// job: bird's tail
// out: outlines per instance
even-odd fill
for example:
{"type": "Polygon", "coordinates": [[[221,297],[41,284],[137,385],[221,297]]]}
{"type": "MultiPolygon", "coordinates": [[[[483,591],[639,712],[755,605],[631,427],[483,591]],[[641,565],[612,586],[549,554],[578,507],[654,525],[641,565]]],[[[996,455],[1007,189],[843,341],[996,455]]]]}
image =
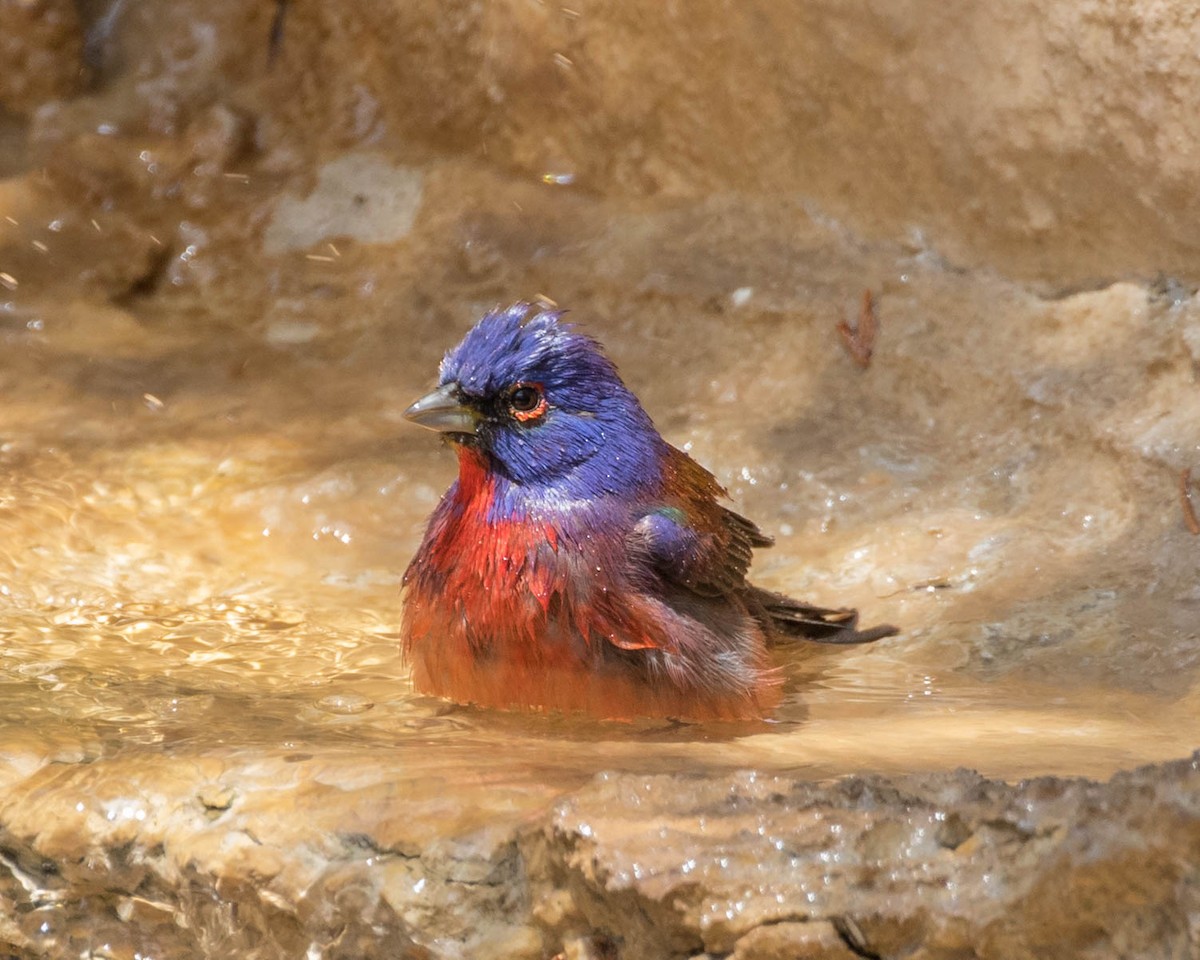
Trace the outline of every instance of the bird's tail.
{"type": "Polygon", "coordinates": [[[858,614],[856,610],[824,608],[798,601],[781,594],[755,588],[753,599],[776,641],[798,638],[826,644],[847,645],[868,643],[899,633],[898,629],[891,625],[882,625],[862,630],[857,629],[858,614]]]}

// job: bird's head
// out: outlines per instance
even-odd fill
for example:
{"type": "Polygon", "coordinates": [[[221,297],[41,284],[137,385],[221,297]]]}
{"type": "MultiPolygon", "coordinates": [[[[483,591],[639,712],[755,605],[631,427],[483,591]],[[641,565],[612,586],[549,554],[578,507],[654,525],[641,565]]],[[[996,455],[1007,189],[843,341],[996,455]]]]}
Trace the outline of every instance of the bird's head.
{"type": "Polygon", "coordinates": [[[407,408],[406,419],[441,432],[453,441],[484,452],[493,467],[518,486],[554,490],[566,496],[583,497],[626,491],[655,478],[665,443],[598,343],[560,320],[560,312],[538,311],[524,303],[488,312],[441,361],[439,387],[407,408]]]}

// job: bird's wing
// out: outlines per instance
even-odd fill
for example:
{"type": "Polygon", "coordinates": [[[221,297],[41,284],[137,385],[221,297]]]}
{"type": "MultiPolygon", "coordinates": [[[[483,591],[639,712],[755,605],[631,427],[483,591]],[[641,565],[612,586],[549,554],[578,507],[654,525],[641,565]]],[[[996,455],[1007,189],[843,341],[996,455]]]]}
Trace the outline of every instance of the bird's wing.
{"type": "Polygon", "coordinates": [[[721,505],[717,499],[726,493],[713,476],[684,453],[671,448],[663,491],[663,502],[648,506],[635,523],[630,535],[632,553],[644,560],[658,576],[685,587],[699,596],[718,596],[744,590],[754,548],[771,546],[774,540],[761,532],[753,522],[721,505]]]}

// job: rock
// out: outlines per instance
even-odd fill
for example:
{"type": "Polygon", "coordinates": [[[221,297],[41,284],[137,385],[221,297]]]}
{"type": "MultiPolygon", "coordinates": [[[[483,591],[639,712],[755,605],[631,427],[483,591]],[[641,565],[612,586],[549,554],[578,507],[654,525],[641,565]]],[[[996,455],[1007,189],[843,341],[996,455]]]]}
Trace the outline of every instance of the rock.
{"type": "Polygon", "coordinates": [[[0,106],[14,113],[28,116],[44,103],[69,97],[81,89],[84,83],[83,38],[76,5],[70,0],[0,0],[0,62],[5,66],[0,72],[0,106]]]}
{"type": "Polygon", "coordinates": [[[795,951],[824,949],[833,927],[841,935],[831,954],[890,957],[954,955],[964,950],[980,958],[1027,956],[1082,956],[1090,944],[1106,944],[1105,952],[1147,956],[1183,956],[1197,948],[1192,922],[1200,900],[1189,881],[1200,847],[1200,753],[1191,760],[1117,776],[1110,784],[1045,780],[1010,786],[963,773],[892,780],[854,778],[823,787],[788,778],[604,777],[559,808],[545,829],[551,852],[550,886],[570,890],[580,925],[620,940],[622,960],[708,954],[771,958],[795,942],[795,951]],[[976,840],[951,850],[933,842],[951,809],[976,840]]]}
{"type": "Polygon", "coordinates": [[[589,191],[692,199],[728,190],[766,196],[802,193],[826,214],[875,239],[909,240],[964,265],[989,265],[1057,292],[1134,274],[1196,278],[1197,242],[1187,226],[1200,214],[1194,193],[1200,121],[1177,110],[1200,82],[1195,56],[1200,24],[1192,8],[1143,0],[1132,3],[1034,2],[951,10],[933,3],[862,2],[851,8],[836,0],[784,8],[765,0],[740,6],[734,15],[718,0],[691,2],[685,15],[670,6],[549,7],[510,0],[483,5],[459,0],[441,4],[376,2],[350,8],[297,2],[289,10],[274,85],[285,90],[265,146],[291,152],[369,142],[419,143],[439,152],[485,156],[492,164],[589,191]],[[718,65],[705,52],[719,39],[724,53],[718,65]]]}
{"type": "MultiPolygon", "coordinates": [[[[857,777],[822,785],[787,776],[605,775],[547,810],[544,799],[525,796],[522,817],[496,817],[494,799],[461,797],[457,814],[489,821],[489,826],[450,828],[425,788],[390,763],[343,791],[295,781],[300,768],[264,755],[242,764],[181,755],[153,772],[117,759],[49,769],[9,792],[0,813],[7,870],[0,893],[22,916],[55,918],[50,930],[8,936],[14,948],[54,952],[91,929],[117,949],[175,957],[254,947],[260,957],[288,957],[308,943],[332,956],[452,958],[537,958],[556,953],[585,960],[682,960],[702,954],[748,960],[809,957],[1088,956],[1092,951],[1149,957],[1190,955],[1197,948],[1193,920],[1200,906],[1193,879],[1200,852],[1200,758],[1120,774],[1108,783],[1046,779],[1008,785],[965,772],[893,779],[857,777]],[[953,850],[934,841],[952,809],[972,837],[953,850]],[[191,806],[175,803],[176,785],[198,798],[191,806]]],[[[323,779],[352,770],[326,761],[323,779]]]]}
{"type": "Polygon", "coordinates": [[[368,243],[389,243],[404,237],[410,230],[420,205],[422,193],[422,177],[419,171],[394,165],[381,156],[369,154],[350,154],[331,161],[319,169],[316,187],[305,197],[284,196],[280,201],[264,234],[264,251],[270,255],[312,247],[324,241],[348,238],[368,243]]]}
{"type": "Polygon", "coordinates": [[[815,922],[784,922],[754,928],[736,942],[729,960],[851,960],[863,954],[854,952],[839,934],[834,922],[819,921],[815,922]]]}

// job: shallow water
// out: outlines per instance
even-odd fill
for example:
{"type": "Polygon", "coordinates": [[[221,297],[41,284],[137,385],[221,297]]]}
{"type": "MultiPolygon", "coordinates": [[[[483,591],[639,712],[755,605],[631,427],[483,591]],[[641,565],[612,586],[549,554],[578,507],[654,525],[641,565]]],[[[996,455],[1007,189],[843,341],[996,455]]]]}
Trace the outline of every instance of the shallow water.
{"type": "MultiPolygon", "coordinates": [[[[392,752],[461,783],[488,775],[564,789],[600,770],[804,769],[814,775],[968,767],[1007,778],[1048,773],[1104,775],[1136,763],[1184,754],[1194,746],[1199,608],[1195,543],[1182,528],[1162,455],[1136,433],[1167,402],[1121,384],[1121,363],[1137,376],[1168,352],[1170,331],[1196,323],[1190,304],[1160,304],[1139,288],[1115,288],[1084,303],[1040,301],[999,280],[950,273],[922,250],[864,250],[804,211],[723,199],[685,209],[619,206],[454,168],[459,197],[398,246],[331,244],[318,260],[298,253],[276,256],[265,279],[218,242],[197,258],[209,273],[105,303],[43,279],[6,293],[0,317],[5,363],[0,374],[0,594],[3,598],[0,745],[9,783],[52,761],[206,752],[392,752]],[[432,381],[438,357],[488,304],[544,291],[608,345],[665,434],[716,472],[740,508],[779,538],[754,567],[758,582],[821,603],[858,605],[865,623],[894,621],[903,635],[862,649],[784,652],[790,695],[774,719],[751,725],[618,724],[473,710],[414,696],[397,653],[400,575],[455,464],[434,437],[402,422],[400,411],[432,381]],[[874,367],[861,373],[841,351],[832,325],[853,310],[863,285],[880,290],[884,333],[874,367]],[[1097,343],[1132,311],[1162,334],[1112,360],[1097,343]],[[444,223],[505,259],[480,281],[444,223]],[[512,213],[506,190],[526,207],[512,213]]],[[[74,276],[71,246],[54,268],[74,276]]],[[[1182,361],[1156,376],[1185,378],[1182,361]]]]}

